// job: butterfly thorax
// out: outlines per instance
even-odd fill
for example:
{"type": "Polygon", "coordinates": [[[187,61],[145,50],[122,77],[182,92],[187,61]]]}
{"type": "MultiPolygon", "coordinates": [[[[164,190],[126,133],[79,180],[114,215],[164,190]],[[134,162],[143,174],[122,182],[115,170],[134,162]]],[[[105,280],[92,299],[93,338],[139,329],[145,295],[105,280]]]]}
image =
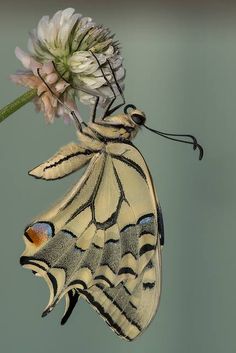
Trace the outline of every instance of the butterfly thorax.
{"type": "Polygon", "coordinates": [[[81,143],[88,148],[95,150],[99,150],[103,149],[108,142],[112,142],[117,141],[122,142],[129,141],[135,137],[138,131],[139,126],[133,122],[129,115],[122,114],[120,115],[106,117],[104,120],[89,123],[87,126],[83,127],[82,131],[78,131],[78,136],[81,143]]]}

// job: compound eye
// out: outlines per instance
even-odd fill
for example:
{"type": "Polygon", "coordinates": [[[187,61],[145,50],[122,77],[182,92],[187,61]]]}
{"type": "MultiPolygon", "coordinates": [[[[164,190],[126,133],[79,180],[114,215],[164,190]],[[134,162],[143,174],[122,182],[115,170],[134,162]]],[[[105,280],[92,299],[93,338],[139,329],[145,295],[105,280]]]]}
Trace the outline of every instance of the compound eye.
{"type": "Polygon", "coordinates": [[[145,120],[145,116],[140,114],[134,113],[135,114],[131,114],[131,117],[135,124],[139,125],[143,125],[144,124],[146,119],[145,120]]]}

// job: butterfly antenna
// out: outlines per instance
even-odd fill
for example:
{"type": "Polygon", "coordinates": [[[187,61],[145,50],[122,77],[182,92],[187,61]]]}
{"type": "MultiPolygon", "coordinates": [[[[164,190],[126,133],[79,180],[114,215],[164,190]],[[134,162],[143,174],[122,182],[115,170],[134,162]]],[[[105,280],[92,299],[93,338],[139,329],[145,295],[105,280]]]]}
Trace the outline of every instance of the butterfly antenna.
{"type": "Polygon", "coordinates": [[[198,149],[199,151],[199,160],[202,160],[204,153],[203,147],[198,143],[196,138],[192,135],[188,134],[175,134],[167,133],[152,129],[145,125],[144,126],[145,128],[152,132],[153,132],[158,135],[174,141],[180,142],[193,145],[193,149],[195,150],[198,149]],[[190,139],[191,141],[186,140],[182,139],[175,138],[172,136],[181,137],[185,137],[190,139]]]}
{"type": "MultiPolygon", "coordinates": [[[[56,94],[52,89],[47,83],[43,77],[42,76],[40,72],[40,68],[38,68],[37,71],[38,75],[43,82],[46,86],[48,89],[57,100],[65,109],[66,110],[70,113],[74,121],[76,126],[81,133],[82,129],[82,122],[86,127],[86,125],[83,121],[81,122],[74,111],[69,108],[56,94]]],[[[43,93],[45,93],[44,91],[43,93]]]]}

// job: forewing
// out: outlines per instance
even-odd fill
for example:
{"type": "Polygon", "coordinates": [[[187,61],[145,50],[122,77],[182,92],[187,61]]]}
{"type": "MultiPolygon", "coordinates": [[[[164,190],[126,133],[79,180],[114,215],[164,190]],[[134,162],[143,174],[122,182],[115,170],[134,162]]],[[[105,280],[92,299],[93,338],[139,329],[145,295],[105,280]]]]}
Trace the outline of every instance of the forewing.
{"type": "Polygon", "coordinates": [[[78,144],[74,143],[71,143],[67,145],[62,147],[58,152],[45,162],[36,167],[30,171],[29,170],[29,175],[33,176],[40,179],[51,180],[59,179],[64,177],[72,173],[87,164],[94,154],[91,150],[84,148],[78,144]]]}

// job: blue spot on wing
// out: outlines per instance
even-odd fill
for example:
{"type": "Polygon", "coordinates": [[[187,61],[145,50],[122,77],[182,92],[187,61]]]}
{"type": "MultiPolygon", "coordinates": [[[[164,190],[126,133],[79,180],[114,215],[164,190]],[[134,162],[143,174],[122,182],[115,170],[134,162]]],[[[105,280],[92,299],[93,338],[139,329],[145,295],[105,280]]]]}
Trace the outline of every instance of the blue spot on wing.
{"type": "Polygon", "coordinates": [[[31,228],[37,233],[39,233],[47,235],[48,237],[52,237],[54,234],[54,228],[52,224],[47,222],[38,222],[31,226],[31,228]]]}
{"type": "Polygon", "coordinates": [[[138,223],[142,225],[149,224],[153,222],[153,215],[150,216],[150,215],[146,216],[145,216],[140,219],[138,223]]]}

